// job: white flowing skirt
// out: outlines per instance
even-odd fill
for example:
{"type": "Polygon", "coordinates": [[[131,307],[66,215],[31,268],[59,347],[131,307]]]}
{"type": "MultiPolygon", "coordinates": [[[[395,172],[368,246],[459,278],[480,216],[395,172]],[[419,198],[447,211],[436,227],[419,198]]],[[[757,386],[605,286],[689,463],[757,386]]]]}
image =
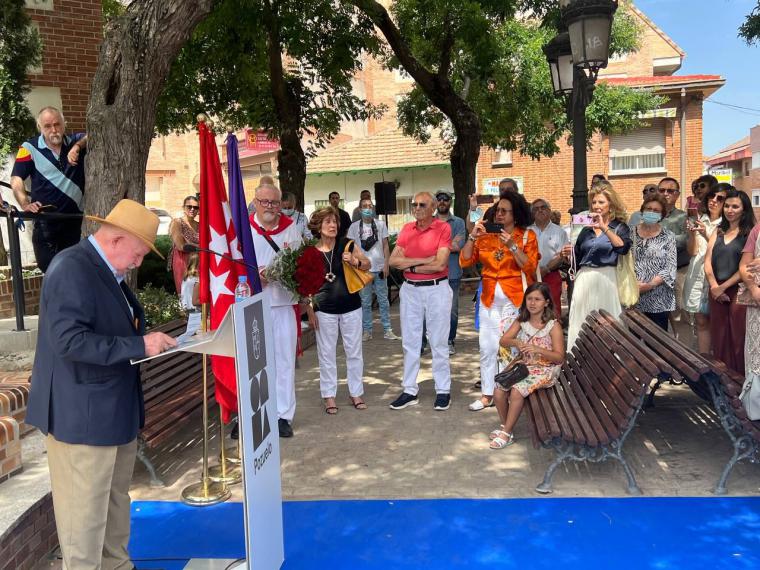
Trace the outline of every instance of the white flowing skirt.
{"type": "Polygon", "coordinates": [[[603,309],[618,318],[622,311],[618,293],[616,267],[584,267],[579,270],[575,279],[569,318],[567,351],[571,350],[574,345],[587,316],[591,311],[603,309]]]}

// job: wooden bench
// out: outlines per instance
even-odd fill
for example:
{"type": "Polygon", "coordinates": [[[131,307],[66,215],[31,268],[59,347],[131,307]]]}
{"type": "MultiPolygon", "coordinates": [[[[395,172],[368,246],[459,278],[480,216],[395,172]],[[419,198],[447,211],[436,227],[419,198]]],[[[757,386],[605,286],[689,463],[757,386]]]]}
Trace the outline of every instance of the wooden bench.
{"type": "MultiPolygon", "coordinates": [[[[184,419],[202,408],[202,355],[188,352],[177,352],[170,355],[154,359],[141,364],[141,380],[145,402],[145,425],[139,436],[137,456],[147,469],[151,477],[151,486],[163,486],[163,482],[158,478],[155,468],[145,454],[145,448],[154,448],[184,427],[184,419]]],[[[186,329],[186,319],[179,319],[151,329],[176,337],[182,334],[186,329]]],[[[214,402],[214,382],[209,360],[208,370],[209,406],[214,402]]]]}
{"type": "Polygon", "coordinates": [[[658,327],[645,316],[637,311],[629,310],[623,316],[623,321],[640,341],[657,354],[666,359],[682,376],[689,387],[699,396],[711,404],[734,447],[732,455],[725,466],[714,490],[714,494],[725,494],[727,478],[738,461],[747,460],[756,461],[760,459],[760,421],[749,421],[739,397],[744,381],[744,377],[729,369],[722,363],[708,356],[697,353],[658,327]]]}
{"type": "Polygon", "coordinates": [[[540,493],[552,493],[552,478],[557,467],[565,461],[586,461],[597,463],[611,458],[620,462],[627,479],[627,489],[630,494],[641,494],[634,475],[621,450],[642,408],[649,382],[660,373],[659,361],[653,353],[639,343],[610,314],[603,312],[593,312],[583,325],[576,345],[568,354],[558,379],[553,387],[536,391],[527,398],[526,406],[534,444],[555,450],[557,458],[548,466],[543,480],[535,490],[540,493]]]}

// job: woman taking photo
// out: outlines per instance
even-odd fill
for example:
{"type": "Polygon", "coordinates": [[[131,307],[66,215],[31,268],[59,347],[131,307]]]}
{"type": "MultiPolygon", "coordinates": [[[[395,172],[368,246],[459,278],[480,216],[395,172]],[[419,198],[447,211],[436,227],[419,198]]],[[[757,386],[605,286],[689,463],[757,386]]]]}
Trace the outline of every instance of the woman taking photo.
{"type": "MultiPolygon", "coordinates": [[[[683,310],[692,315],[696,328],[697,349],[701,353],[706,354],[710,352],[709,305],[708,288],[705,284],[705,274],[704,265],[709,239],[722,221],[723,204],[726,196],[726,191],[713,186],[703,195],[701,208],[704,213],[696,220],[687,222],[688,231],[687,251],[692,256],[687,271],[684,287],[683,310]]],[[[699,177],[696,182],[701,185],[699,177]]]]}
{"type": "Polygon", "coordinates": [[[755,218],[750,200],[747,194],[726,183],[718,183],[715,188],[727,192],[723,208],[723,220],[717,229],[710,238],[705,258],[705,271],[710,297],[709,305],[710,319],[711,349],[714,357],[739,374],[745,374],[744,350],[746,325],[746,306],[735,303],[738,285],[741,279],[739,268],[743,250],[750,232],[755,224],[755,218]]]}
{"type": "Polygon", "coordinates": [[[500,343],[502,347],[516,349],[522,355],[524,364],[528,367],[529,375],[507,390],[497,384],[494,400],[501,422],[500,427],[490,433],[490,449],[502,449],[514,442],[513,431],[524,405],[524,400],[532,393],[539,389],[552,386],[558,376],[565,357],[564,335],[561,326],[557,321],[549,287],[543,283],[535,283],[527,288],[518,316],[501,338],[500,343]]]}
{"type": "Polygon", "coordinates": [[[363,410],[368,408],[362,398],[363,392],[362,320],[361,299],[359,293],[349,293],[346,284],[343,261],[359,269],[369,270],[370,263],[361,250],[353,242],[346,252],[347,238],[337,239],[340,222],[338,210],[330,206],[316,211],[311,216],[308,228],[318,240],[315,246],[324,257],[325,283],[314,298],[314,306],[307,305],[307,313],[310,326],[315,329],[320,370],[320,388],[327,415],[337,415],[336,395],[338,386],[336,353],[338,334],[342,337],[346,361],[348,386],[351,403],[356,409],[363,410]]]}
{"type": "Polygon", "coordinates": [[[481,262],[482,290],[479,309],[479,341],[481,386],[482,396],[468,407],[471,411],[478,411],[493,405],[494,377],[497,372],[497,362],[500,337],[516,318],[523,299],[524,285],[535,283],[538,260],[538,242],[535,234],[526,228],[531,222],[530,208],[523,197],[516,193],[506,193],[495,206],[493,222],[481,220],[476,223],[466,243],[460,251],[460,265],[465,268],[481,262]]]}
{"type": "Polygon", "coordinates": [[[665,198],[656,193],[646,195],[642,204],[640,222],[634,229],[634,266],[639,289],[639,299],[636,308],[667,332],[669,312],[676,309],[674,288],[675,284],[677,264],[677,252],[674,234],[660,225],[666,206],[665,198]]]}
{"type": "MultiPolygon", "coordinates": [[[[573,300],[570,308],[567,349],[572,349],[587,316],[591,311],[603,309],[618,318],[622,310],[618,294],[616,268],[618,261],[618,256],[627,254],[631,246],[630,229],[624,221],[626,216],[622,203],[609,181],[602,181],[593,186],[589,194],[590,212],[593,222],[581,231],[574,246],[574,260],[577,273],[574,281],[573,300]]],[[[563,251],[569,256],[572,245],[567,245],[563,251]]]]}
{"type": "Polygon", "coordinates": [[[199,234],[197,218],[199,211],[199,202],[195,196],[187,196],[183,202],[183,216],[173,219],[170,225],[169,231],[172,241],[172,247],[167,258],[167,269],[173,273],[177,293],[181,295],[181,288],[187,266],[187,260],[190,253],[183,252],[183,248],[186,244],[199,245],[199,234]]]}

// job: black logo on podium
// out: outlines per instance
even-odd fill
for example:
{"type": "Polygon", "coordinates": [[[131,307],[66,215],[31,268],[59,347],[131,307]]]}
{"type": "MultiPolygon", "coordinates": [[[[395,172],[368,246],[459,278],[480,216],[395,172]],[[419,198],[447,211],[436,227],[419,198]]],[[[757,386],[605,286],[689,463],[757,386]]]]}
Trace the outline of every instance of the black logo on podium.
{"type": "Polygon", "coordinates": [[[269,392],[268,377],[265,369],[267,364],[266,347],[266,340],[263,333],[263,311],[261,302],[257,302],[245,309],[245,318],[250,324],[250,333],[246,339],[250,385],[250,401],[253,412],[252,421],[254,451],[258,449],[267,438],[272,430],[271,422],[266,405],[269,399],[269,392]]]}

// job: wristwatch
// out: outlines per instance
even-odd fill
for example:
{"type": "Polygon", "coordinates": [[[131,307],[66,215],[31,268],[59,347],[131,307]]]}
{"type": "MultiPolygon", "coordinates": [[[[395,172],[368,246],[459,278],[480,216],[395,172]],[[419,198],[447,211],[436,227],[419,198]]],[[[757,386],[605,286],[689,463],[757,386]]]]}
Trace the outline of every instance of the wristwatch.
{"type": "Polygon", "coordinates": [[[509,249],[513,254],[516,253],[516,252],[518,248],[516,244],[513,244],[513,245],[509,247],[509,249]]]}
{"type": "Polygon", "coordinates": [[[410,273],[416,273],[416,266],[411,266],[409,269],[410,273]]]}
{"type": "Polygon", "coordinates": [[[475,242],[477,238],[475,237],[471,234],[468,235],[468,240],[475,242]]]}

